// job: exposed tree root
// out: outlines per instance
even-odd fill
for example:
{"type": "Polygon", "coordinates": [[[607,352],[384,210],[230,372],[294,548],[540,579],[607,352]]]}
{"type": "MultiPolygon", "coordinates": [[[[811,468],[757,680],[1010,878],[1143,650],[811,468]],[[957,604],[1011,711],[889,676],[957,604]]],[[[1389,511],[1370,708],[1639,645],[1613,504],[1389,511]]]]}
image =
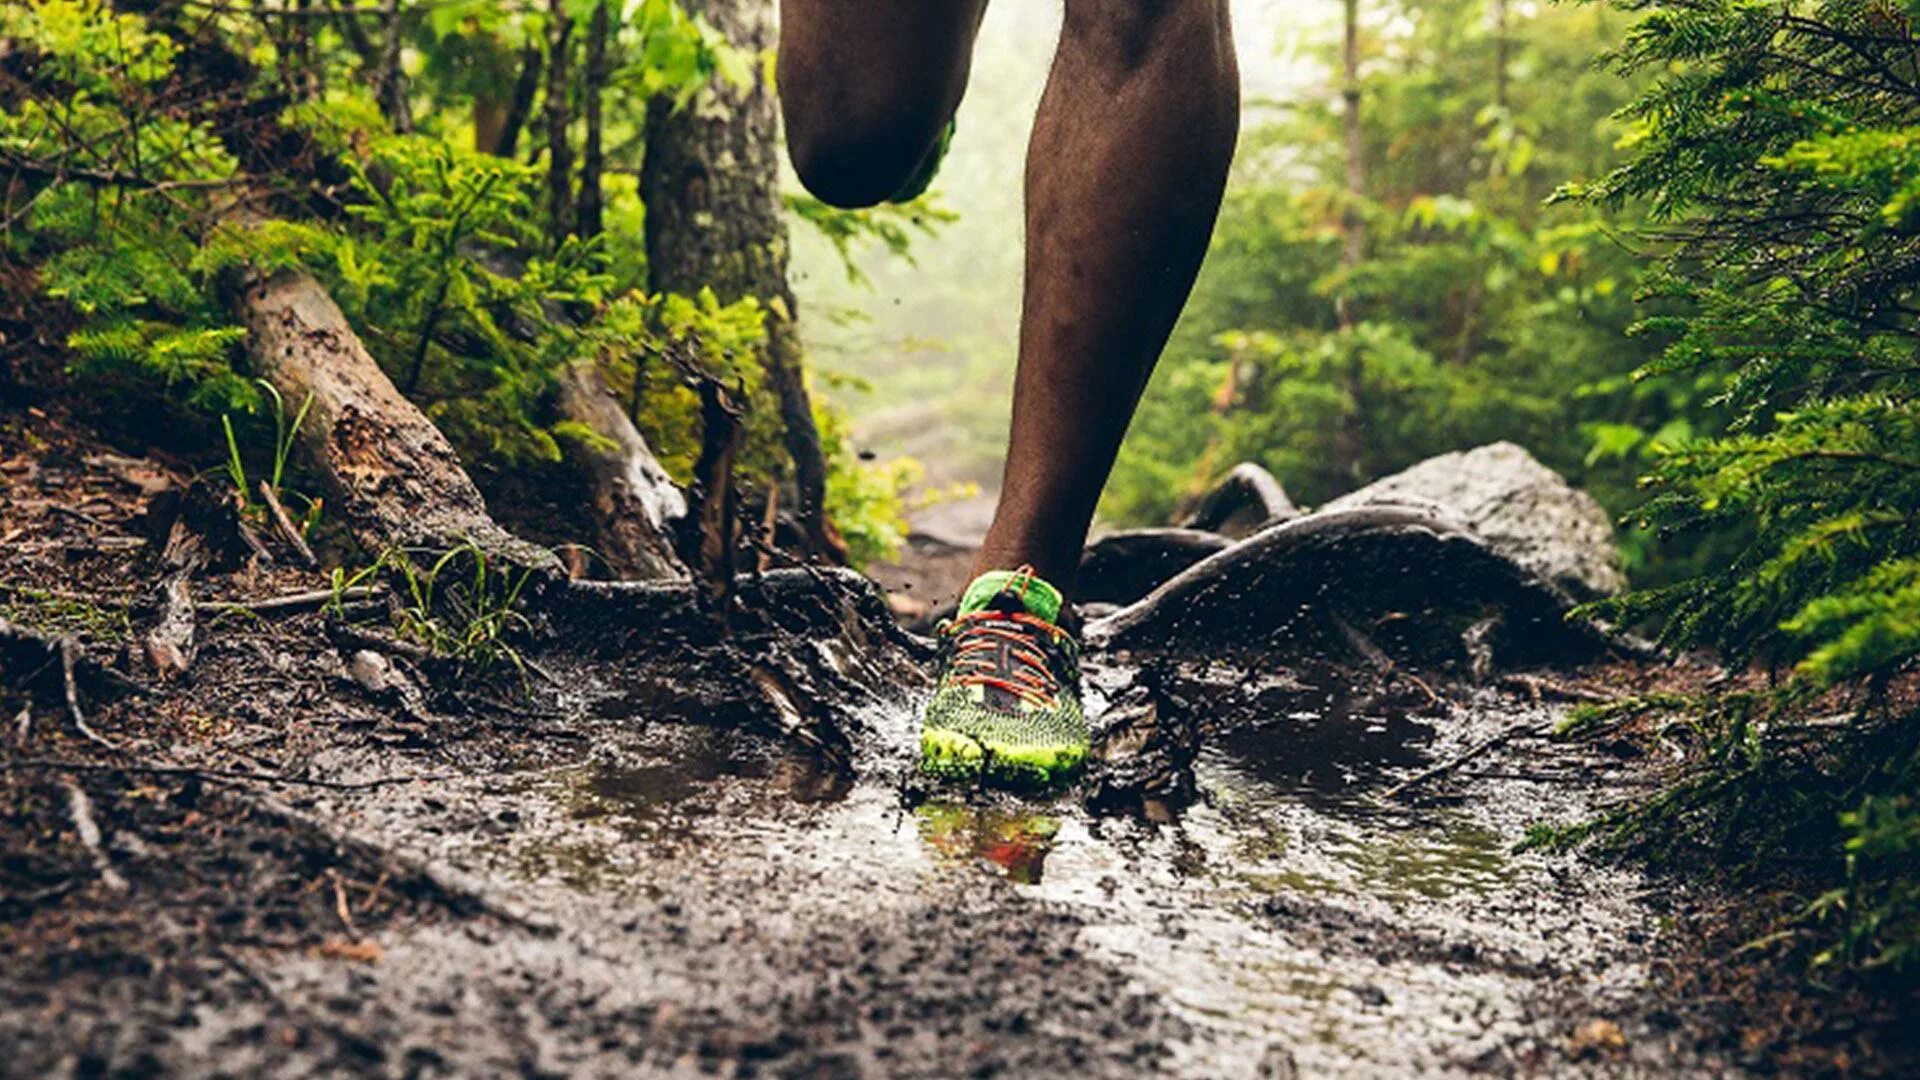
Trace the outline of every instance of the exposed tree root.
{"type": "Polygon", "coordinates": [[[1231,470],[1215,487],[1202,497],[1182,524],[1187,528],[1218,533],[1242,539],[1265,526],[1298,517],[1301,513],[1294,505],[1276,478],[1264,468],[1251,462],[1243,462],[1231,470]]]}
{"type": "Polygon", "coordinates": [[[1462,650],[1461,629],[1499,611],[1500,644],[1512,661],[1530,656],[1591,657],[1610,643],[1600,630],[1563,619],[1571,600],[1555,586],[1527,573],[1460,526],[1429,510],[1381,506],[1318,514],[1274,526],[1190,567],[1142,600],[1088,626],[1086,639],[1095,649],[1256,652],[1271,658],[1275,650],[1295,654],[1350,644],[1323,615],[1336,600],[1344,617],[1378,616],[1384,628],[1440,636],[1452,650],[1462,650]]]}

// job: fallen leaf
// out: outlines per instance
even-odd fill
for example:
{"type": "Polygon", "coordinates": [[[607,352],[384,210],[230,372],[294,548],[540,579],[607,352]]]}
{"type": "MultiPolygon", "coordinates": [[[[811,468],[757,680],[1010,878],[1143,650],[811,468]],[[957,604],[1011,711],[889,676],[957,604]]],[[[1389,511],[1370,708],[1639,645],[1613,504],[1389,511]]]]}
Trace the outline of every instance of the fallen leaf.
{"type": "Polygon", "coordinates": [[[1593,1019],[1584,1022],[1575,1029],[1569,1041],[1569,1055],[1576,1059],[1620,1056],[1627,1048],[1627,1039],[1617,1023],[1604,1019],[1593,1019]]]}
{"type": "Polygon", "coordinates": [[[347,960],[371,965],[378,963],[384,958],[384,949],[374,941],[368,940],[357,941],[336,938],[330,939],[311,950],[311,954],[319,958],[347,960]]]}

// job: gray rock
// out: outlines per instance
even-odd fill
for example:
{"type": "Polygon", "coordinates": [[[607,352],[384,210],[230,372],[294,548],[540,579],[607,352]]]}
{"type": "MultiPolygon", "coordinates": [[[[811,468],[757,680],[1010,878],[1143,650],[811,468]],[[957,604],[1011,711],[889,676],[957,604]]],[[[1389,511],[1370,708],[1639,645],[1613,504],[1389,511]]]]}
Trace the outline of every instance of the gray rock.
{"type": "Polygon", "coordinates": [[[1611,521],[1599,504],[1513,442],[1498,442],[1469,451],[1440,455],[1326,504],[1318,513],[1366,507],[1394,505],[1430,508],[1459,521],[1496,552],[1583,600],[1618,593],[1627,585],[1611,521]]]}

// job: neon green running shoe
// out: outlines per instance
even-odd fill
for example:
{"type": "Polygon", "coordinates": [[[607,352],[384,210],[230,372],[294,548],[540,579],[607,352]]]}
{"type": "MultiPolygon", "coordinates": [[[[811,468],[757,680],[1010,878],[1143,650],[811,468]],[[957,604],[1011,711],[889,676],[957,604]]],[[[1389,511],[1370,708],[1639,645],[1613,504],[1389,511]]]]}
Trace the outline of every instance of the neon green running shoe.
{"type": "Polygon", "coordinates": [[[984,573],[967,588],[956,615],[940,627],[941,671],[936,691],[925,713],[921,741],[921,769],[945,778],[980,779],[1009,786],[1045,788],[1070,776],[1083,764],[1089,745],[1089,730],[1079,695],[1078,645],[1071,634],[1058,625],[1063,599],[1056,589],[1025,569],[984,573]]]}
{"type": "Polygon", "coordinates": [[[952,143],[957,127],[954,121],[950,120],[938,139],[918,168],[886,201],[900,205],[911,202],[927,192],[936,177],[952,143]]]}

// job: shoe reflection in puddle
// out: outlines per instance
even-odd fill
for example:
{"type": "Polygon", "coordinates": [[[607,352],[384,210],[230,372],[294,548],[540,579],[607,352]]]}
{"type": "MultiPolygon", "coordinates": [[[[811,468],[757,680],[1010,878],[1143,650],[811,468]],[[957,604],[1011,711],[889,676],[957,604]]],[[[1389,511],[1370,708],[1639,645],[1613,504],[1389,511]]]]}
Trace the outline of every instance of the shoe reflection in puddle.
{"type": "Polygon", "coordinates": [[[941,860],[954,863],[984,861],[997,866],[1007,879],[1018,884],[1036,884],[1041,880],[1044,864],[1061,824],[1051,816],[950,802],[935,801],[922,804],[913,811],[921,837],[941,860]]]}

